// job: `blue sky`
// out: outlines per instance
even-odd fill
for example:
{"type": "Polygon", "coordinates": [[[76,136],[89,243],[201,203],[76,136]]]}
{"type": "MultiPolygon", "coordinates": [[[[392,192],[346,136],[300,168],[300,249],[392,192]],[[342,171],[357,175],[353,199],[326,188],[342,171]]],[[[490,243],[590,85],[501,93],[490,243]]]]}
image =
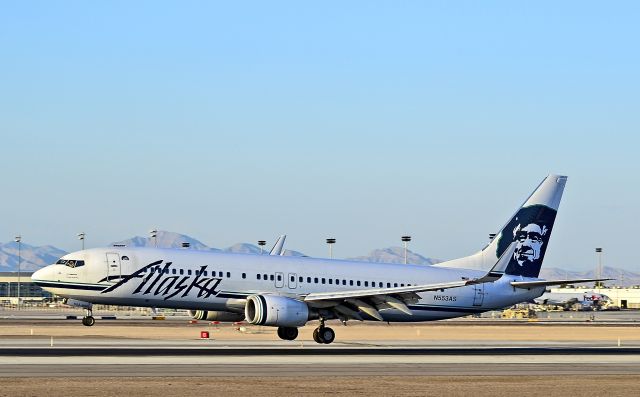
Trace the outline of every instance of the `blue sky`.
{"type": "Polygon", "coordinates": [[[640,53],[637,49],[639,9],[638,2],[370,2],[89,2],[3,2],[0,14],[0,165],[3,171],[0,242],[21,233],[29,244],[52,244],[69,251],[79,247],[75,234],[85,230],[88,246],[100,246],[157,228],[189,234],[212,246],[227,246],[240,241],[273,240],[279,233],[289,233],[288,246],[314,256],[326,256],[325,237],[337,237],[335,252],[338,257],[361,255],[374,248],[398,245],[401,234],[412,234],[414,251],[444,259],[466,255],[481,247],[547,173],[562,173],[570,176],[545,265],[585,270],[594,266],[596,245],[605,248],[605,264],[640,271],[640,265],[633,250],[640,202],[638,135],[640,124],[640,53]]]}

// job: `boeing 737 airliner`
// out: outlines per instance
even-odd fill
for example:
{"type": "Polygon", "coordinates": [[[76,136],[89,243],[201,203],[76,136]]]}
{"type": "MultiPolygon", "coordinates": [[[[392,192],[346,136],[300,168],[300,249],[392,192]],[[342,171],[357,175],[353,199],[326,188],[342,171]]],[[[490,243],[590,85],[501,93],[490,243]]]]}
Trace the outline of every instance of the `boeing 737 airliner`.
{"type": "MultiPolygon", "coordinates": [[[[529,301],[543,294],[546,286],[597,280],[590,279],[546,281],[538,278],[567,178],[550,174],[538,187],[487,246],[473,255],[431,266],[359,262],[273,255],[248,255],[191,250],[121,247],[90,249],[72,253],[33,274],[33,282],[54,294],[64,297],[68,304],[85,308],[84,325],[93,326],[92,304],[101,304],[189,309],[197,319],[236,321],[245,319],[252,324],[277,327],[279,338],[293,341],[298,335],[298,328],[310,321],[320,321],[313,334],[315,342],[329,344],[335,339],[335,332],[324,324],[326,320],[337,319],[345,323],[349,320],[370,320],[396,322],[416,322],[452,318],[507,307],[520,302],[529,301]]],[[[281,250],[282,240],[273,249],[281,250]]]]}

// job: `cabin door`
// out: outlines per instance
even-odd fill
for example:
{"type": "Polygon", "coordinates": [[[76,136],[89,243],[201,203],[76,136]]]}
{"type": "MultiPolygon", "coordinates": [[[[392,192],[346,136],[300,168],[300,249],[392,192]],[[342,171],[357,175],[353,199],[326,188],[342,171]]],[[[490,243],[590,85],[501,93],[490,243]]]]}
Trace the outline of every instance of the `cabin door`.
{"type": "Polygon", "coordinates": [[[106,253],[107,267],[107,278],[108,282],[118,282],[121,276],[121,266],[120,257],[118,253],[106,253]]]}

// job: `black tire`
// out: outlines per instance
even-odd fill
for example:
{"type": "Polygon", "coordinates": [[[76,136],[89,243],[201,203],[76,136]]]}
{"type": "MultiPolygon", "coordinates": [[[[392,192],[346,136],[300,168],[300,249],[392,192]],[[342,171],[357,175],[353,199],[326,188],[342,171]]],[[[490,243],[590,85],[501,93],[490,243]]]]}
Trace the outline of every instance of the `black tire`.
{"type": "Polygon", "coordinates": [[[282,339],[291,341],[296,339],[298,335],[298,329],[294,327],[279,327],[278,330],[278,336],[282,339]]]}
{"type": "Polygon", "coordinates": [[[328,327],[325,327],[320,330],[318,335],[320,340],[322,340],[324,344],[328,344],[332,343],[335,339],[335,333],[332,329],[328,327]]]}
{"type": "Polygon", "coordinates": [[[88,317],[83,317],[82,322],[83,325],[88,326],[92,326],[95,324],[95,320],[94,317],[90,316],[86,316],[88,317]]]}
{"type": "Polygon", "coordinates": [[[316,328],[313,332],[313,337],[314,341],[320,344],[323,344],[324,342],[324,341],[320,339],[320,328],[316,328]]]}

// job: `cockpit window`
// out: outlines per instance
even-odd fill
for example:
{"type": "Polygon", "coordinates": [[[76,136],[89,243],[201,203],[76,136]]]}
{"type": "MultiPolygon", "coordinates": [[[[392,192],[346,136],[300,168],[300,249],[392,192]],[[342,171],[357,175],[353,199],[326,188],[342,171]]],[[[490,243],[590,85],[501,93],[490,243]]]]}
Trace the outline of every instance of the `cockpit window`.
{"type": "Polygon", "coordinates": [[[84,266],[85,263],[84,260],[60,259],[55,263],[60,265],[64,265],[71,268],[75,268],[77,267],[84,266]]]}

